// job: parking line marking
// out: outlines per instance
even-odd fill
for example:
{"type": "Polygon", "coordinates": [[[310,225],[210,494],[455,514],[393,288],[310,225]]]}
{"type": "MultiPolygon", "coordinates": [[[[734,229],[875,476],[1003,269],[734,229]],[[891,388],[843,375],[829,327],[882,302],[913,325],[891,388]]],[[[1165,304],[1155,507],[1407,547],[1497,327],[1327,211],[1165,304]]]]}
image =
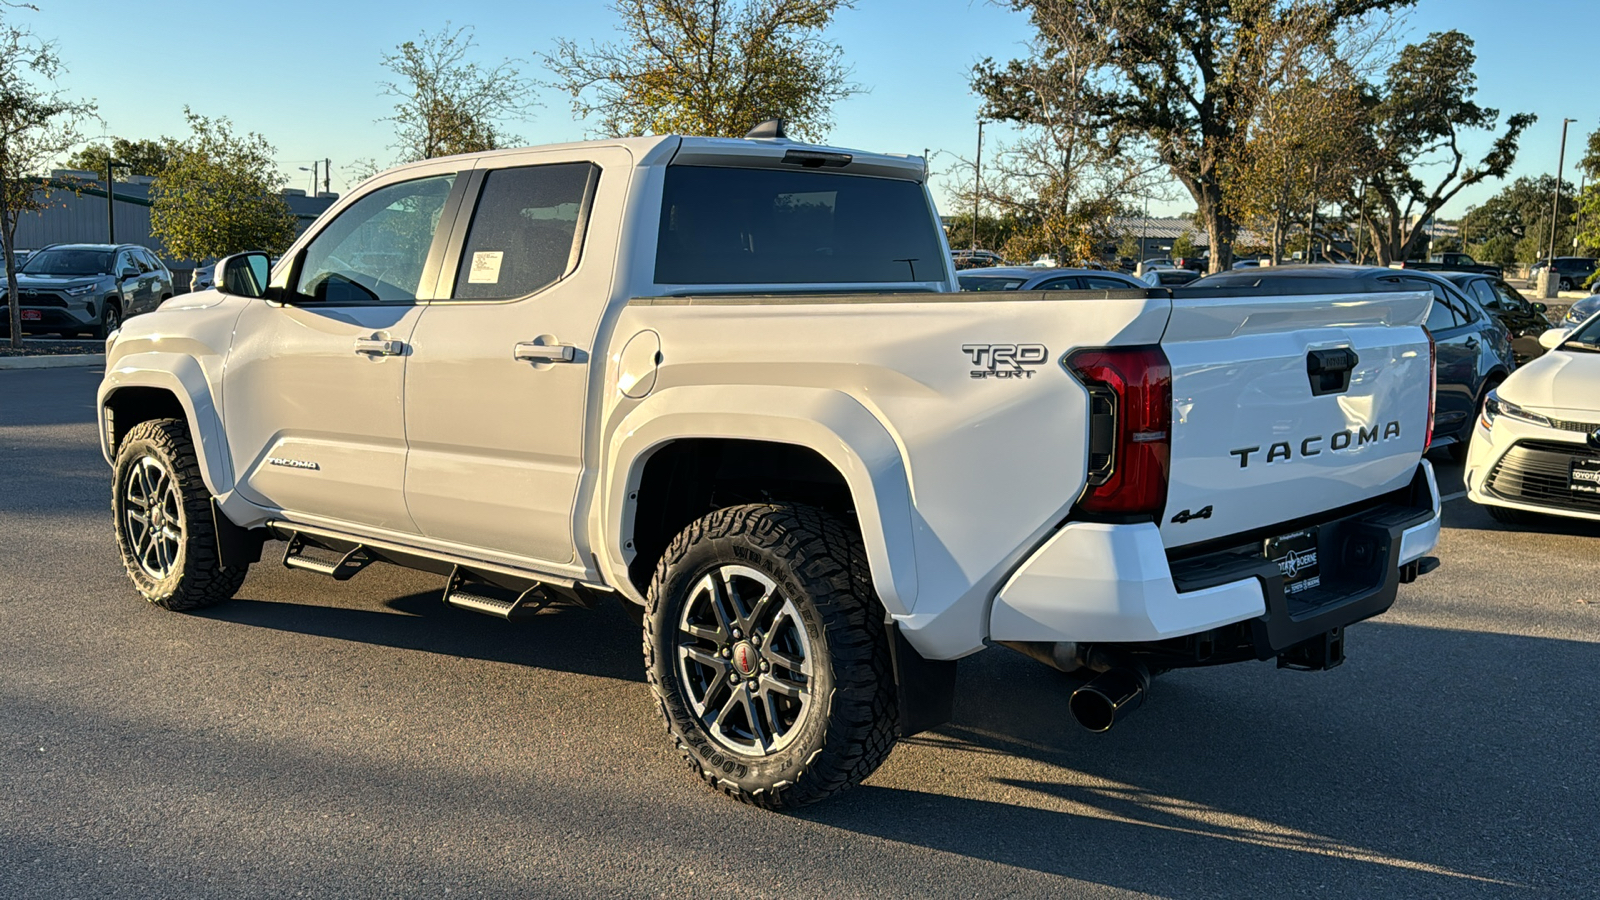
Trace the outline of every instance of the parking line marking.
{"type": "Polygon", "coordinates": [[[1441,502],[1448,502],[1466,497],[1468,492],[1465,489],[1451,494],[1445,495],[1441,498],[1441,502]]]}

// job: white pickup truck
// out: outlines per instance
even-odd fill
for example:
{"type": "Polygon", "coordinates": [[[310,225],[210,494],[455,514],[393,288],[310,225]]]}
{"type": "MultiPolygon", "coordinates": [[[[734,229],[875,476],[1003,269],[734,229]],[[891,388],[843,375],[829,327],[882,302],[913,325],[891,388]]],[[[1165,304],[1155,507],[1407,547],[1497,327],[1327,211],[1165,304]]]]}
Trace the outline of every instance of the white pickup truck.
{"type": "Polygon", "coordinates": [[[815,801],[867,777],[901,737],[946,721],[957,660],[998,642],[1086,678],[1065,705],[1088,728],[1103,731],[1140,704],[1152,672],[1257,659],[1317,670],[1343,661],[1344,627],[1387,610],[1400,585],[1435,566],[1440,499],[1427,461],[1433,368],[1423,292],[1332,293],[1311,281],[1297,294],[1207,289],[960,293],[920,159],[801,145],[778,136],[736,140],[662,135],[428,160],[380,174],[338,202],[269,270],[263,254],[242,254],[218,264],[217,289],[174,298],[113,334],[98,402],[120,553],[139,592],[166,609],[190,610],[234,596],[268,538],[284,541],[284,565],[344,580],[376,560],[439,573],[448,604],[515,619],[551,604],[620,600],[641,617],[648,680],[680,749],[712,785],[746,802],[777,808],[815,801]]]}

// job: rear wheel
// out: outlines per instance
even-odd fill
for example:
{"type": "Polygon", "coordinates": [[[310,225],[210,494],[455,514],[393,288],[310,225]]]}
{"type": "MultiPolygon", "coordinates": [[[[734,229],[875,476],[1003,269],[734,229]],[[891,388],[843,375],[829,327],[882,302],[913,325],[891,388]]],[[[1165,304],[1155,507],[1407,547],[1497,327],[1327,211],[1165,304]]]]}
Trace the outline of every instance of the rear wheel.
{"type": "Polygon", "coordinates": [[[874,596],[860,536],[836,517],[810,507],[755,504],[721,509],[693,523],[673,541],[657,568],[649,590],[644,645],[649,680],[671,734],[693,770],[711,785],[744,802],[769,808],[789,808],[816,802],[862,781],[884,761],[896,740],[895,691],[882,609],[874,596]]]}
{"type": "Polygon", "coordinates": [[[210,606],[233,597],[243,583],[248,567],[223,567],[220,562],[209,494],[200,475],[199,464],[185,423],[174,419],[145,421],[133,427],[120,444],[114,468],[113,507],[116,539],[124,565],[137,590],[150,602],[169,610],[184,611],[210,606]]]}

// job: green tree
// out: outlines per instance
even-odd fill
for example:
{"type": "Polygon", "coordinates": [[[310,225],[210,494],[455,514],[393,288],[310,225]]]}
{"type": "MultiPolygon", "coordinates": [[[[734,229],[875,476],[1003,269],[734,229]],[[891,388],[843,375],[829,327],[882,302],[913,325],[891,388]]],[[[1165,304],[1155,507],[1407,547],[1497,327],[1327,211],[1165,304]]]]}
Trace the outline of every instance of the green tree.
{"type": "Polygon", "coordinates": [[[449,23],[439,32],[431,35],[424,32],[417,41],[407,41],[382,58],[382,63],[396,78],[382,83],[382,94],[396,98],[393,115],[383,120],[394,123],[399,161],[404,162],[501,148],[518,143],[521,139],[504,131],[507,121],[524,119],[531,110],[532,82],[521,75],[519,60],[508,58],[493,66],[481,65],[471,58],[477,47],[472,28],[465,26],[452,30],[449,23]]]}
{"type": "Polygon", "coordinates": [[[1430,34],[1425,41],[1404,47],[1388,71],[1385,83],[1371,91],[1369,119],[1364,137],[1373,163],[1366,177],[1365,216],[1380,265],[1408,258],[1425,238],[1425,224],[1461,190],[1490,178],[1503,178],[1514,161],[1520,135],[1537,117],[1522,112],[1508,117],[1501,131],[1498,110],[1482,107],[1471,99],[1476,94],[1475,57],[1473,39],[1458,31],[1430,34]],[[1461,147],[1463,133],[1470,130],[1500,131],[1485,154],[1472,164],[1461,147]]]}
{"type": "Polygon", "coordinates": [[[274,162],[275,150],[260,134],[234,135],[229,119],[204,117],[184,108],[191,132],[187,140],[171,144],[171,160],[152,185],[151,231],[175,258],[200,260],[253,249],[281,254],[295,238],[295,219],[281,192],[286,180],[274,162]]]}
{"type": "MultiPolygon", "coordinates": [[[[1514,242],[1532,234],[1539,234],[1547,239],[1552,200],[1556,187],[1554,175],[1542,175],[1537,177],[1519,177],[1482,204],[1469,209],[1461,221],[1462,234],[1466,240],[1482,242],[1501,236],[1510,236],[1514,242]]],[[[1570,217],[1577,209],[1573,185],[1563,181],[1561,216],[1570,217]]]]}
{"type": "Polygon", "coordinates": [[[67,168],[105,174],[108,160],[113,159],[119,164],[119,171],[137,176],[157,177],[161,174],[171,157],[171,139],[163,138],[159,140],[143,139],[132,141],[122,138],[114,138],[110,144],[91,144],[81,149],[66,161],[67,168]]]}
{"type": "Polygon", "coordinates": [[[1142,256],[1142,244],[1138,235],[1131,233],[1124,233],[1118,243],[1115,251],[1119,257],[1139,261],[1142,256]]]}
{"type": "Polygon", "coordinates": [[[590,43],[587,47],[563,38],[544,60],[556,78],[552,85],[572,95],[574,115],[583,118],[598,116],[599,130],[609,136],[676,133],[740,138],[757,123],[774,118],[785,119],[791,133],[804,140],[820,141],[832,125],[831,110],[836,102],[859,92],[838,46],[822,37],[838,10],[852,6],[849,0],[616,0],[613,7],[623,39],[615,44],[590,43]]]}
{"type": "Polygon", "coordinates": [[[22,333],[16,276],[15,235],[20,215],[41,209],[47,205],[49,183],[44,176],[50,162],[83,141],[81,123],[95,114],[93,102],[67,98],[54,84],[64,71],[53,42],[40,39],[27,27],[0,20],[0,242],[3,248],[10,341],[13,347],[21,347],[22,333]]]}
{"type": "Polygon", "coordinates": [[[1573,216],[1578,249],[1588,256],[1600,253],[1600,128],[1588,136],[1584,154],[1579,163],[1581,169],[1586,173],[1588,182],[1577,201],[1573,216]]]}
{"type": "Polygon", "coordinates": [[[1196,246],[1193,233],[1186,229],[1174,239],[1170,253],[1172,259],[1191,257],[1196,256],[1196,246]]]}
{"type": "Polygon", "coordinates": [[[1335,37],[1370,13],[1410,6],[1415,0],[1032,0],[1006,0],[1013,9],[1028,13],[1037,33],[1029,58],[998,67],[990,59],[979,65],[975,84],[991,117],[1026,123],[1033,120],[1039,105],[1039,73],[1058,69],[1058,59],[1081,60],[1091,67],[1088,78],[1057,79],[1058,91],[1079,90],[1093,121],[1109,129],[1132,132],[1151,143],[1160,162],[1190,192],[1211,242],[1213,272],[1229,268],[1237,225],[1225,199],[1226,177],[1232,155],[1238,152],[1240,130],[1253,116],[1264,86],[1282,81],[1286,62],[1335,37]]]}

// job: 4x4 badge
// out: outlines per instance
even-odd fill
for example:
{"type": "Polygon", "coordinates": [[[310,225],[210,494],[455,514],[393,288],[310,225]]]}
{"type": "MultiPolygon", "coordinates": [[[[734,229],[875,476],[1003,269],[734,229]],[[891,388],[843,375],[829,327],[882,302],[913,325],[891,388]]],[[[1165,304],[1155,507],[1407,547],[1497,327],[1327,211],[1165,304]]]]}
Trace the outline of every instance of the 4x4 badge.
{"type": "Polygon", "coordinates": [[[1171,522],[1175,524],[1185,524],[1192,520],[1203,519],[1209,519],[1213,513],[1213,506],[1209,505],[1197,512],[1191,513],[1191,510],[1186,509],[1172,517],[1171,522]]]}

